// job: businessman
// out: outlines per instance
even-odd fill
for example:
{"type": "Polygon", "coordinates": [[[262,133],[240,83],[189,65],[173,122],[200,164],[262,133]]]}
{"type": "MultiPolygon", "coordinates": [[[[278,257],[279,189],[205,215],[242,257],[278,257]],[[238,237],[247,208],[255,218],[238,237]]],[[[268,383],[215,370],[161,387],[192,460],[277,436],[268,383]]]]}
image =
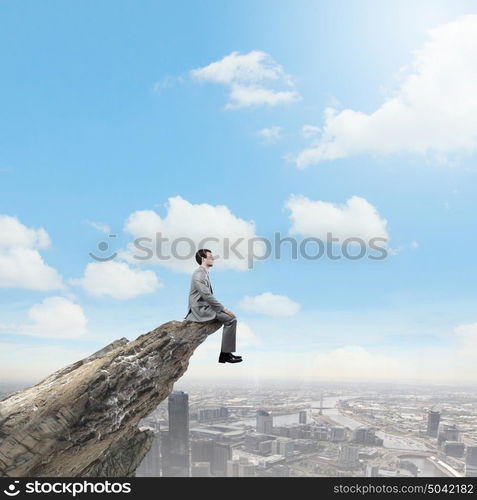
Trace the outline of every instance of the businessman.
{"type": "Polygon", "coordinates": [[[242,361],[242,357],[233,355],[232,352],[236,352],[236,329],[237,319],[233,312],[227,309],[213,296],[213,292],[208,271],[213,265],[214,258],[211,251],[207,249],[200,249],[195,253],[195,258],[199,266],[193,273],[192,276],[188,302],[189,308],[188,312],[184,320],[196,322],[203,322],[215,319],[222,323],[223,327],[221,351],[219,358],[219,363],[237,363],[242,361]]]}

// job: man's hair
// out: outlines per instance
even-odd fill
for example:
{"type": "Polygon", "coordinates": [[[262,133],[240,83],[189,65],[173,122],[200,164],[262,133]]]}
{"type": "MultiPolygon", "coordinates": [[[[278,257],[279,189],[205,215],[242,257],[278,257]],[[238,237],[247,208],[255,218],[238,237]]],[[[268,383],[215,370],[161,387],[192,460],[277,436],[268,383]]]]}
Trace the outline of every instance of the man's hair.
{"type": "Polygon", "coordinates": [[[201,265],[202,263],[202,258],[207,258],[207,252],[213,253],[208,249],[200,249],[196,252],[195,257],[195,258],[198,264],[201,265]]]}

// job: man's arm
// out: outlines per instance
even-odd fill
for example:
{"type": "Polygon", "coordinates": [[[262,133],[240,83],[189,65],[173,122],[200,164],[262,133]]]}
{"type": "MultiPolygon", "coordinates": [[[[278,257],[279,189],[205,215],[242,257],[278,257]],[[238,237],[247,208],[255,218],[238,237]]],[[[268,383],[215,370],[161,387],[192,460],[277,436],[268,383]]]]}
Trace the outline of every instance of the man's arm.
{"type": "Polygon", "coordinates": [[[199,272],[194,275],[194,282],[197,289],[201,297],[217,312],[224,311],[225,307],[213,296],[209,289],[206,278],[204,274],[199,272]]]}

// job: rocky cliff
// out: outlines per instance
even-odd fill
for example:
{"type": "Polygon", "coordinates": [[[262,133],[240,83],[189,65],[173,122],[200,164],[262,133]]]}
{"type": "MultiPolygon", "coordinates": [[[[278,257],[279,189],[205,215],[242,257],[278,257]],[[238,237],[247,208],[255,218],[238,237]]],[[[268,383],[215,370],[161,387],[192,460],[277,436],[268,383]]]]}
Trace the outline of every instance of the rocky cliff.
{"type": "Polygon", "coordinates": [[[13,393],[0,401],[0,475],[16,477],[52,477],[101,476],[106,477],[133,476],[137,467],[151,446],[153,431],[138,429],[138,422],[154,410],[156,406],[170,394],[174,384],[187,370],[189,359],[197,347],[211,334],[218,330],[221,324],[214,320],[203,323],[170,321],[132,341],[121,338],[88,357],[59,370],[32,387],[13,393]]]}

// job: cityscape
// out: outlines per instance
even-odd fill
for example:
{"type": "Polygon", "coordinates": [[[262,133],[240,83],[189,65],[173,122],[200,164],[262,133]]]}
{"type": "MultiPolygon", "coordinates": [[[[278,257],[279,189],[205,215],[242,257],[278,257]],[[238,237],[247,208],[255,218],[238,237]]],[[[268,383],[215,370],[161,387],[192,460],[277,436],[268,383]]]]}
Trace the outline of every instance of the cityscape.
{"type": "Polygon", "coordinates": [[[477,477],[477,393],[471,388],[433,387],[351,384],[310,384],[306,387],[272,383],[256,387],[244,385],[231,386],[227,389],[214,387],[205,383],[181,387],[177,384],[167,399],[162,402],[154,412],[140,422],[140,428],[152,430],[155,435],[151,448],[136,471],[136,477],[472,477],[477,477]]]}

